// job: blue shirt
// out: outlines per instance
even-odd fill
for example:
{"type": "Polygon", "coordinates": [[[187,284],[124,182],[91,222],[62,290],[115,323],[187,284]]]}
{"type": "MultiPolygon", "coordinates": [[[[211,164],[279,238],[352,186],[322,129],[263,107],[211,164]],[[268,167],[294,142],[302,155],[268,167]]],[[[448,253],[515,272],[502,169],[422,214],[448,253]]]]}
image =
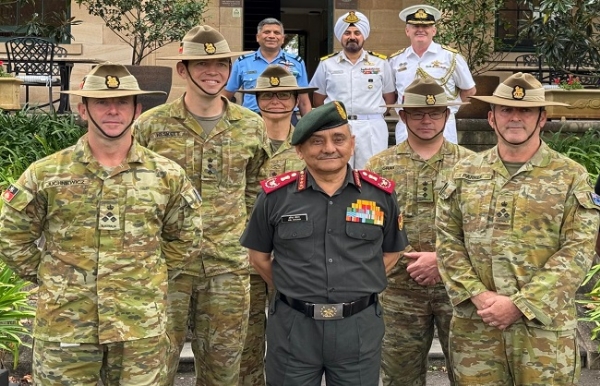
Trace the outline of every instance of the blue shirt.
{"type": "MultiPolygon", "coordinates": [[[[308,87],[308,77],[304,62],[300,56],[292,56],[281,49],[277,56],[273,61],[269,62],[264,58],[259,49],[258,51],[248,54],[239,58],[234,62],[231,75],[227,84],[225,90],[231,92],[235,92],[241,89],[251,89],[255,88],[258,76],[271,64],[275,64],[282,65],[295,76],[299,87],[308,87]]],[[[254,94],[245,94],[242,105],[255,112],[260,113],[257,103],[256,98],[254,94]]]]}

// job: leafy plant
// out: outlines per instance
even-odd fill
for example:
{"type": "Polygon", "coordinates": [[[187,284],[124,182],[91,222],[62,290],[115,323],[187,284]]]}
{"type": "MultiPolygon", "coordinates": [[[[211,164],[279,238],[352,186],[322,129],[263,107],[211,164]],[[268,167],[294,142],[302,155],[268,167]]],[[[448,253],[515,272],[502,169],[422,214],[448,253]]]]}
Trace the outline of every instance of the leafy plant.
{"type": "Polygon", "coordinates": [[[512,48],[512,46],[505,44],[500,38],[496,38],[492,35],[497,22],[505,24],[505,29],[509,29],[507,22],[500,19],[499,10],[504,6],[504,0],[428,0],[427,2],[442,12],[441,22],[436,23],[437,33],[435,40],[441,43],[452,46],[462,53],[474,76],[493,69],[496,65],[506,57],[512,48]]]}
{"type": "Polygon", "coordinates": [[[27,337],[31,337],[31,330],[24,325],[25,320],[34,318],[35,314],[34,309],[28,302],[30,292],[26,288],[30,283],[18,277],[2,262],[0,262],[0,366],[4,369],[4,356],[9,353],[12,357],[13,367],[16,367],[18,363],[19,349],[21,346],[30,347],[28,343],[23,342],[22,338],[27,337]]]}
{"type": "Polygon", "coordinates": [[[142,60],[152,52],[169,43],[176,41],[180,41],[187,31],[201,22],[202,16],[206,9],[209,0],[74,0],[78,5],[86,7],[91,15],[101,17],[105,24],[109,28],[122,40],[133,48],[132,65],[140,65],[142,60]]]}
{"type": "Polygon", "coordinates": [[[597,17],[600,13],[600,2],[595,0],[540,0],[538,7],[534,2],[525,2],[531,11],[530,16],[526,17],[520,32],[521,36],[532,40],[537,53],[551,69],[564,73],[579,73],[583,70],[595,72],[600,68],[600,21],[597,17]]]}
{"type": "Polygon", "coordinates": [[[33,13],[31,19],[17,30],[16,33],[28,36],[35,36],[49,39],[57,43],[67,43],[75,37],[71,34],[71,27],[81,24],[82,20],[76,20],[75,17],[70,17],[64,12],[60,13],[54,12],[48,19],[43,21],[40,17],[38,13],[33,13]]]}
{"type": "Polygon", "coordinates": [[[57,151],[72,145],[85,133],[85,129],[77,124],[75,116],[71,115],[59,115],[52,113],[33,113],[26,108],[13,114],[0,114],[0,157],[0,190],[4,190],[8,185],[19,177],[31,163],[57,151]]]}

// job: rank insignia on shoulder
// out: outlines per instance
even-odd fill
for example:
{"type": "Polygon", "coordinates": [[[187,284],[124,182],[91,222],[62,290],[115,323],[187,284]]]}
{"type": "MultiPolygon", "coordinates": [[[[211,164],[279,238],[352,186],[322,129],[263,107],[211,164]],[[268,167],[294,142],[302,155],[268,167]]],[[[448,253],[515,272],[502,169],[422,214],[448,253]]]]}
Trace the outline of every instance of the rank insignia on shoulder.
{"type": "Polygon", "coordinates": [[[460,52],[456,49],[449,46],[443,45],[442,44],[442,48],[453,53],[457,53],[460,52]]]}
{"type": "Polygon", "coordinates": [[[381,59],[387,60],[389,58],[386,55],[379,53],[371,51],[368,51],[368,53],[381,59]]]}
{"type": "Polygon", "coordinates": [[[332,53],[327,55],[320,58],[320,61],[322,61],[330,58],[335,56],[340,52],[334,52],[332,53]]]}
{"type": "Polygon", "coordinates": [[[14,197],[18,194],[20,190],[15,186],[11,184],[4,192],[3,195],[4,200],[7,202],[11,202],[14,197]]]}
{"type": "Polygon", "coordinates": [[[267,179],[260,182],[261,185],[264,191],[268,194],[272,192],[297,180],[303,172],[299,171],[290,171],[267,179]]]}
{"type": "Polygon", "coordinates": [[[403,48],[399,50],[389,56],[388,59],[390,59],[401,54],[405,52],[406,48],[403,48]]]}
{"type": "Polygon", "coordinates": [[[358,170],[357,172],[361,179],[365,181],[390,194],[394,191],[394,186],[395,186],[394,182],[375,173],[367,170],[358,170]]]}

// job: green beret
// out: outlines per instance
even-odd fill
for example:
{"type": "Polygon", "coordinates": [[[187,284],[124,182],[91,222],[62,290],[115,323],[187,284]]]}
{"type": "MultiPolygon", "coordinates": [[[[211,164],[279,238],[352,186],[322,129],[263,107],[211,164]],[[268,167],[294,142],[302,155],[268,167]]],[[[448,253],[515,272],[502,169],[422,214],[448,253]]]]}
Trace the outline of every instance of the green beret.
{"type": "Polygon", "coordinates": [[[344,104],[338,101],[333,101],[316,108],[312,110],[301,118],[298,122],[294,130],[291,141],[291,145],[299,145],[306,141],[314,132],[334,128],[348,123],[347,116],[344,104]]]}

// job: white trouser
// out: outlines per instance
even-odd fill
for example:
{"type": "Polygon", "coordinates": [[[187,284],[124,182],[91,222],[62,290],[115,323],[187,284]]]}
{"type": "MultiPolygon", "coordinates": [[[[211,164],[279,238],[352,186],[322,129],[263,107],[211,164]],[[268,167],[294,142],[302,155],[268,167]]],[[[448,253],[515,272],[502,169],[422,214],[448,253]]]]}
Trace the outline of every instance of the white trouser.
{"type": "Polygon", "coordinates": [[[355,137],[355,144],[354,155],[349,162],[354,169],[362,169],[370,157],[388,148],[389,134],[386,122],[382,117],[365,120],[348,120],[352,133],[355,137]]]}
{"type": "MultiPolygon", "coordinates": [[[[454,114],[450,114],[446,123],[443,135],[449,142],[457,144],[458,142],[457,136],[456,121],[454,114]]],[[[400,119],[396,125],[395,134],[395,139],[396,145],[404,141],[408,138],[407,129],[405,123],[400,119]]]]}

